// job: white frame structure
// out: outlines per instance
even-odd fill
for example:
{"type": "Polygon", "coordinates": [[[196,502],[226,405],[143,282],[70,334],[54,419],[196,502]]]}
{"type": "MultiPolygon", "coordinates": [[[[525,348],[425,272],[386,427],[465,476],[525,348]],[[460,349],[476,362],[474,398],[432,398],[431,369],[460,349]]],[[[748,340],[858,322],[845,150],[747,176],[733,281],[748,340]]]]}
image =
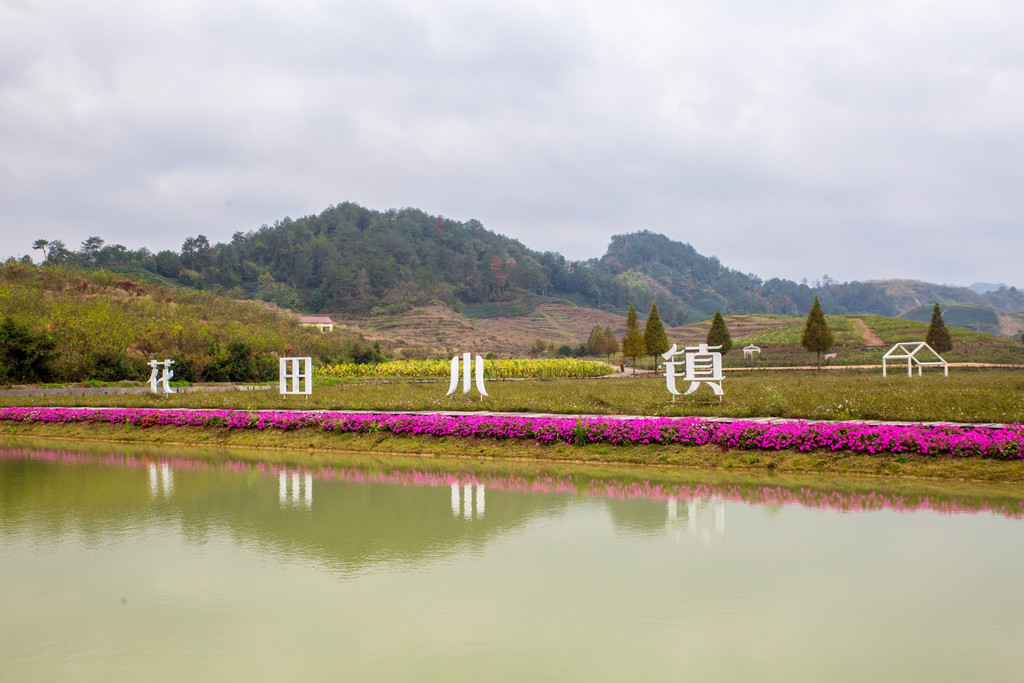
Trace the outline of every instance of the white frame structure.
{"type": "Polygon", "coordinates": [[[752,344],[743,348],[743,358],[753,358],[756,354],[760,354],[761,350],[758,346],[752,344]]]}
{"type": "Polygon", "coordinates": [[[312,391],[312,357],[281,357],[279,361],[279,390],[281,395],[298,394],[310,395],[312,391]]]}
{"type": "Polygon", "coordinates": [[[906,360],[908,377],[912,376],[914,366],[917,366],[919,377],[922,373],[923,367],[943,367],[944,375],[948,377],[948,363],[933,349],[925,342],[903,342],[895,344],[887,353],[883,355],[882,362],[883,377],[887,375],[886,360],[906,360]],[[916,354],[925,348],[939,360],[933,361],[923,361],[917,358],[916,354]],[[898,349],[904,353],[896,353],[898,349]]]}

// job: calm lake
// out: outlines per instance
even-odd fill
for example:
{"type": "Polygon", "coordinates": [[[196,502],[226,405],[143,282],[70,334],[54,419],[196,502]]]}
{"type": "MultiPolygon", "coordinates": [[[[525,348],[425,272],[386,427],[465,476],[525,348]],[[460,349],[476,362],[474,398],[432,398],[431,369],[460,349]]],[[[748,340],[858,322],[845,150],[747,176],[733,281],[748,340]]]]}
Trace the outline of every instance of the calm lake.
{"type": "Polygon", "coordinates": [[[44,446],[6,442],[0,448],[0,679],[16,681],[79,680],[462,680],[1024,681],[1024,660],[1018,650],[1024,636],[1024,494],[1017,488],[915,489],[905,484],[848,484],[709,479],[710,475],[606,470],[603,476],[572,469],[359,458],[323,468],[259,465],[182,451],[44,446]]]}

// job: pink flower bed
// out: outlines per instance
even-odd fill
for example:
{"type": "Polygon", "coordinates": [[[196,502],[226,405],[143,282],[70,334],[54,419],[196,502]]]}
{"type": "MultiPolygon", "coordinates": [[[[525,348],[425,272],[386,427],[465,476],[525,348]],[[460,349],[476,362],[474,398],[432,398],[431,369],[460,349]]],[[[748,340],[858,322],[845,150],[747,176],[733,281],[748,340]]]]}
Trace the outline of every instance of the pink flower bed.
{"type": "Polygon", "coordinates": [[[870,455],[883,453],[1009,459],[1024,458],[1024,425],[1017,424],[1002,428],[939,425],[878,425],[848,422],[836,423],[802,422],[767,424],[747,421],[719,422],[691,417],[683,418],[649,417],[630,419],[524,416],[495,416],[475,414],[380,414],[332,412],[292,412],[217,410],[174,410],[11,407],[0,409],[0,420],[47,423],[101,423],[133,425],[137,427],[166,426],[188,426],[229,429],[283,430],[318,429],[329,432],[360,434],[378,432],[395,434],[561,443],[717,445],[725,449],[753,450],[848,451],[870,455]]]}

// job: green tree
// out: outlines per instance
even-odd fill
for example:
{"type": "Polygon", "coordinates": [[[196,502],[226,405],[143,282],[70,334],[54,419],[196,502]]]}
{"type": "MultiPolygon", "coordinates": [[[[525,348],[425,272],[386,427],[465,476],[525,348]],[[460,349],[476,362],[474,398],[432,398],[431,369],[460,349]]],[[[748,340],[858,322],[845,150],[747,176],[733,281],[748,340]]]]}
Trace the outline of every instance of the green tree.
{"type": "Polygon", "coordinates": [[[208,371],[208,378],[212,381],[228,381],[245,382],[256,381],[258,377],[257,365],[252,345],[248,341],[240,340],[234,340],[229,342],[225,351],[214,358],[208,371]]]}
{"type": "Polygon", "coordinates": [[[669,349],[669,344],[662,320],[661,320],[656,303],[652,301],[652,306],[645,325],[643,336],[646,354],[653,356],[656,371],[658,364],[658,356],[669,349]]]}
{"type": "Polygon", "coordinates": [[[50,336],[44,333],[36,334],[26,325],[17,322],[6,316],[0,326],[0,382],[41,381],[49,378],[49,364],[54,356],[55,342],[50,336]]]}
{"type": "Polygon", "coordinates": [[[600,325],[595,325],[592,329],[586,345],[586,349],[589,354],[595,356],[602,355],[604,335],[604,331],[600,325]]]}
{"type": "Polygon", "coordinates": [[[92,265],[96,264],[100,250],[105,243],[103,239],[97,236],[91,236],[82,242],[81,248],[79,253],[85,257],[86,262],[92,265]]]}
{"type": "Polygon", "coordinates": [[[72,257],[72,253],[61,240],[53,240],[48,243],[49,248],[49,252],[46,258],[48,262],[57,263],[62,263],[67,261],[72,257]]]}
{"type": "Polygon", "coordinates": [[[834,343],[834,338],[826,320],[816,295],[807,318],[801,340],[802,347],[808,351],[817,353],[817,367],[820,371],[821,354],[828,351],[834,343]]]}
{"type": "Polygon", "coordinates": [[[155,254],[154,259],[154,266],[155,270],[158,274],[168,278],[172,278],[177,277],[183,266],[180,258],[176,253],[169,250],[163,250],[155,254]]]}
{"type": "Polygon", "coordinates": [[[204,264],[203,261],[211,249],[210,243],[206,237],[201,234],[193,238],[193,237],[186,238],[181,247],[181,261],[187,265],[190,270],[200,270],[204,264]]]}
{"type": "Polygon", "coordinates": [[[43,254],[43,261],[45,262],[47,258],[47,248],[50,244],[48,240],[44,239],[38,239],[33,242],[33,250],[41,250],[43,254]]]}
{"type": "Polygon", "coordinates": [[[933,308],[930,324],[927,332],[925,341],[936,353],[943,353],[951,350],[953,346],[949,332],[944,323],[940,309],[939,304],[935,302],[933,308]]]}
{"type": "Polygon", "coordinates": [[[604,330],[601,350],[604,355],[610,356],[618,352],[619,348],[619,343],[612,330],[611,326],[607,326],[604,330]]]}
{"type": "Polygon", "coordinates": [[[633,359],[633,368],[635,373],[635,362],[637,357],[644,355],[646,349],[643,336],[639,329],[637,314],[634,305],[630,303],[627,314],[626,329],[622,343],[622,354],[633,359]]]}
{"type": "MultiPolygon", "coordinates": [[[[257,278],[257,284],[256,295],[259,299],[273,303],[279,307],[298,311],[302,306],[301,300],[296,290],[286,283],[276,282],[271,275],[264,273],[257,278]]],[[[200,274],[185,270],[179,273],[179,279],[188,275],[189,281],[200,285],[202,281],[200,274]]]]}
{"type": "Polygon", "coordinates": [[[707,346],[721,346],[720,352],[724,355],[730,351],[733,345],[732,339],[720,310],[716,310],[706,340],[707,346]]]}

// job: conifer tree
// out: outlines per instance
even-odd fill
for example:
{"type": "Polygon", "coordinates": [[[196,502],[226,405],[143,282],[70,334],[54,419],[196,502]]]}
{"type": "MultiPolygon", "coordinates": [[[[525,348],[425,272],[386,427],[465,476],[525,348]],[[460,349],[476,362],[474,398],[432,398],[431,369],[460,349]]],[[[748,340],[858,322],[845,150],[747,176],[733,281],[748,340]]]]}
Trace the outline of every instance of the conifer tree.
{"type": "Polygon", "coordinates": [[[646,354],[654,356],[654,366],[656,371],[658,364],[658,355],[664,353],[669,349],[669,345],[667,336],[655,302],[652,302],[651,309],[645,325],[643,336],[646,354]]]}
{"type": "Polygon", "coordinates": [[[817,367],[820,371],[821,354],[828,351],[834,343],[834,338],[826,320],[816,295],[813,304],[806,321],[801,340],[802,347],[808,351],[817,353],[817,367]]]}
{"type": "Polygon", "coordinates": [[[935,301],[932,313],[930,324],[927,332],[925,341],[936,353],[943,353],[952,350],[952,341],[949,332],[944,323],[938,303],[935,301]]]}
{"type": "Polygon", "coordinates": [[[602,355],[603,348],[604,332],[600,325],[595,325],[592,329],[586,345],[586,349],[589,354],[595,356],[602,355]]]}
{"type": "Polygon", "coordinates": [[[722,346],[720,351],[724,356],[732,347],[733,343],[725,321],[719,310],[716,310],[706,340],[707,346],[722,346]]]}
{"type": "Polygon", "coordinates": [[[635,373],[635,362],[637,357],[644,355],[646,349],[643,337],[639,329],[637,314],[634,305],[630,303],[627,313],[626,329],[622,343],[622,354],[633,359],[633,368],[635,373]]]}
{"type": "Polygon", "coordinates": [[[602,344],[602,354],[610,356],[619,351],[619,343],[612,330],[610,325],[604,329],[602,344]]]}

